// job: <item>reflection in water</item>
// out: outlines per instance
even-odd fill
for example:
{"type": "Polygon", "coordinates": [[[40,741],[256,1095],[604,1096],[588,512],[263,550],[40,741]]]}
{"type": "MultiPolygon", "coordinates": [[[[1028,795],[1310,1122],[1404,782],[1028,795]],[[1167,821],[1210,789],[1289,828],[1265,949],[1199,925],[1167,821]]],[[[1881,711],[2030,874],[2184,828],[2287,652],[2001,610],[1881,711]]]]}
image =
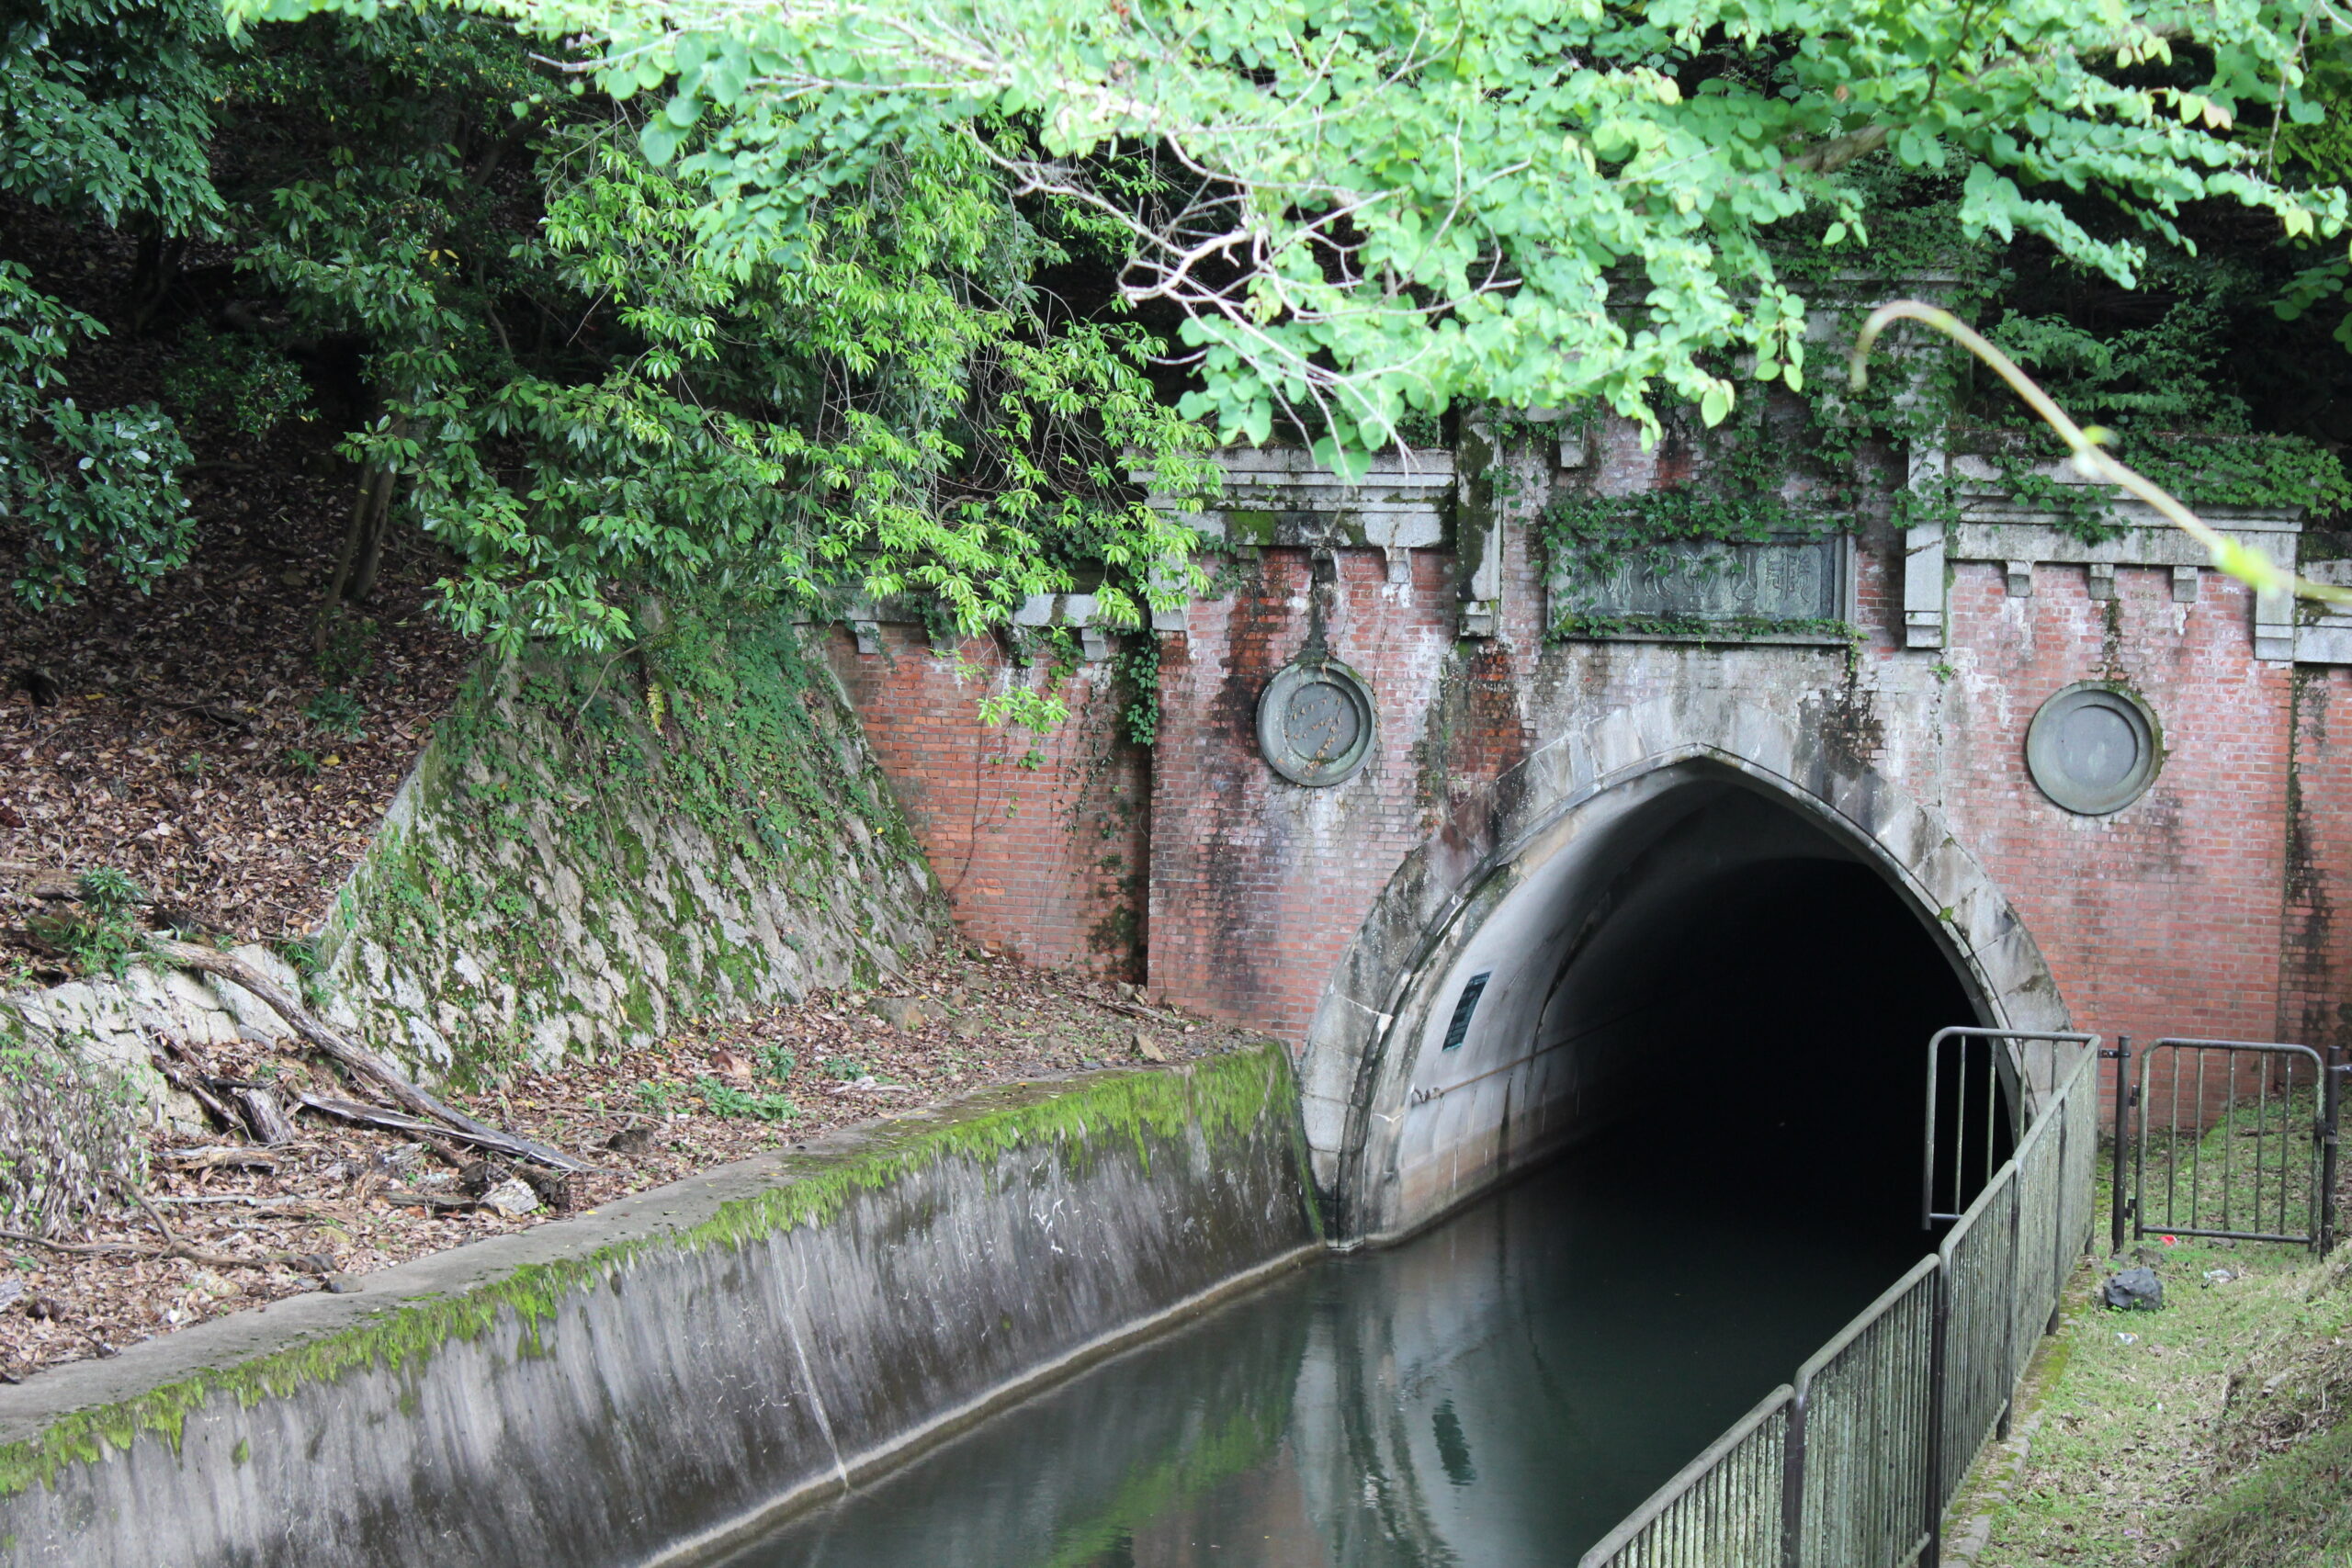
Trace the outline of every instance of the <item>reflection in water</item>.
{"type": "Polygon", "coordinates": [[[1394,1250],[1324,1261],[1048,1392],[848,1496],[796,1517],[728,1568],[1517,1568],[1569,1562],[1871,1299],[1923,1247],[1898,1220],[1905,1191],[1880,1212],[1825,1215],[1815,1194],[1702,1182],[1687,1170],[1694,1128],[1661,1140],[1655,1128],[1621,1134],[1394,1250]]]}

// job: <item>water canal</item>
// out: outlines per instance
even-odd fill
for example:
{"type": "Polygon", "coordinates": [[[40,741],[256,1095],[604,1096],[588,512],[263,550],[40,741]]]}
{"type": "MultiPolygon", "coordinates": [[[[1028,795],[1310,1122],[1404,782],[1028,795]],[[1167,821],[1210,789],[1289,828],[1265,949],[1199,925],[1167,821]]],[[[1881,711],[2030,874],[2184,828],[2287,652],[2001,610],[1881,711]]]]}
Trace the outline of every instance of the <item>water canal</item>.
{"type": "Polygon", "coordinates": [[[1189,1568],[1203,1564],[1378,1568],[1568,1563],[1871,1298],[1918,1254],[1917,1234],[1896,1224],[1830,1224],[1770,1181],[1699,1199],[1697,1171],[1635,1128],[1578,1154],[1395,1249],[1331,1258],[1025,1403],[859,1491],[805,1514],[728,1562],[729,1568],[1189,1568]]]}
{"type": "Polygon", "coordinates": [[[1400,1246],[1329,1258],[997,1416],[903,1467],[802,1514],[727,1561],[727,1568],[1512,1568],[1570,1563],[1866,1305],[1928,1247],[1917,1210],[1925,1039],[1937,1026],[1969,1017],[1967,998],[1913,920],[1859,866],[1787,860],[1711,879],[1660,937],[1610,971],[1616,988],[1645,1010],[1650,1088],[1600,1136],[1400,1246]]]}

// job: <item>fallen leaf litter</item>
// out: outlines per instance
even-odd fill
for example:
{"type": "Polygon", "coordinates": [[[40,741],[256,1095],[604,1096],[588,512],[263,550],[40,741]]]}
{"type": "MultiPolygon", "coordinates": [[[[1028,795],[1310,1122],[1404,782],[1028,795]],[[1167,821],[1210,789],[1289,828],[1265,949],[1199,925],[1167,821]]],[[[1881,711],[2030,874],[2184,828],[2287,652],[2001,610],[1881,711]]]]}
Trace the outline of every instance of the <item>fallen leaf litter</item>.
{"type": "MultiPolygon", "coordinates": [[[[402,1261],[532,1225],[834,1129],[1003,1084],[1108,1066],[1177,1066],[1252,1036],[1145,1004],[1130,987],[951,946],[876,992],[831,991],[757,1017],[706,1022],[652,1044],[446,1096],[482,1121],[587,1158],[594,1169],[568,1176],[461,1156],[455,1168],[412,1138],[302,1112],[294,1142],[257,1148],[241,1134],[153,1134],[147,1203],[190,1252],[280,1262],[231,1269],[180,1258],[66,1253],[0,1240],[0,1378],[17,1381],[42,1368],[115,1353],[134,1343],[230,1312],[350,1281],[402,1261]]],[[[318,1095],[342,1092],[329,1066],[259,1041],[206,1050],[209,1073],[318,1095]]],[[[164,1241],[156,1221],[137,1208],[58,1241],[154,1251],[164,1241]]]]}

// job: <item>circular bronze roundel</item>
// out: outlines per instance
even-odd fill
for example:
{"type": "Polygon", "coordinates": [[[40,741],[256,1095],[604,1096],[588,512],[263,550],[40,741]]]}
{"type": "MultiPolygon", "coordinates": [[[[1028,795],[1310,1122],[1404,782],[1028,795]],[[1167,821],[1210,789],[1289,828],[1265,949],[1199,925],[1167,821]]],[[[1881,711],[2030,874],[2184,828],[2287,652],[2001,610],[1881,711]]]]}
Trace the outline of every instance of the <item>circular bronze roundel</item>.
{"type": "Polygon", "coordinates": [[[1267,683],[1258,705],[1258,730],[1262,754],[1279,775],[1301,785],[1322,786],[1342,783],[1360,770],[1370,755],[1376,731],[1375,711],[1371,689],[1353,671],[1331,660],[1298,661],[1284,667],[1267,683]]]}
{"type": "Polygon", "coordinates": [[[2139,797],[2151,784],[2161,763],[2158,730],[2154,716],[2136,695],[2106,682],[2083,682],[2060,690],[2040,707],[2030,726],[2026,747],[2029,772],[2038,786],[2054,804],[2082,816],[2115,813],[2139,797]]]}

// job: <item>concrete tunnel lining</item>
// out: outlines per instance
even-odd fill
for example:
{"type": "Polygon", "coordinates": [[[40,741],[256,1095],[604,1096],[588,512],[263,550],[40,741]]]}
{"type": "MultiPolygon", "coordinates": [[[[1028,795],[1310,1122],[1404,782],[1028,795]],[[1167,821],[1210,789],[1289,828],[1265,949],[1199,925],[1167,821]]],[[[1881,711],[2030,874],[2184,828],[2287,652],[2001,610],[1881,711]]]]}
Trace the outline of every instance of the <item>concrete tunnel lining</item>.
{"type": "MultiPolygon", "coordinates": [[[[1862,863],[1852,849],[1735,773],[1688,763],[1656,770],[1598,798],[1526,855],[1448,961],[1432,966],[1394,1041],[1401,1103],[1382,1121],[1382,1210],[1402,1215],[1440,1214],[1513,1169],[1524,1168],[1621,1114],[1658,1079],[1656,1037],[1681,1038],[1667,1016],[1681,1005],[1672,935],[1740,875],[1791,863],[1862,863]],[[1487,976],[1458,1042],[1449,1043],[1465,989],[1476,976],[1487,976]]],[[[1941,957],[1972,1014],[1944,1021],[1982,1021],[1990,1012],[1932,921],[1914,919],[1919,940],[1941,957]]],[[[1727,1023],[1740,1012],[1741,998],[1717,998],[1727,1023]]]]}
{"type": "MultiPolygon", "coordinates": [[[[1390,1240],[1447,1213],[1573,1136],[1577,1095],[1591,1089],[1573,1050],[1529,1051],[1539,1029],[1562,1033],[1591,1024],[1554,992],[1572,948],[1598,962],[1611,951],[1610,926],[1636,930],[1644,908],[1671,902],[1679,879],[1782,858],[1866,867],[1937,952],[1965,1001],[1962,1021],[2025,1029],[2064,1027],[2064,1010],[2033,941],[1989,879],[1935,818],[1867,767],[1829,767],[1776,726],[1728,712],[1713,716],[1718,737],[1736,730],[1747,740],[1736,753],[1713,743],[1634,748],[1625,766],[1600,773],[1608,750],[1577,735],[1540,751],[1487,803],[1486,854],[1468,864],[1460,831],[1434,836],[1398,871],[1328,987],[1301,1060],[1310,1146],[1344,1238],[1390,1240]],[[1675,823],[1730,791],[1749,801],[1738,830],[1662,849],[1675,823]],[[1442,1049],[1464,981],[1479,972],[1491,976],[1458,1052],[1442,1049]],[[1648,879],[1623,874],[1644,854],[1657,856],[1648,879]]],[[[1620,738],[1691,726],[1692,714],[1678,710],[1670,726],[1643,715],[1611,724],[1620,738]]]]}

